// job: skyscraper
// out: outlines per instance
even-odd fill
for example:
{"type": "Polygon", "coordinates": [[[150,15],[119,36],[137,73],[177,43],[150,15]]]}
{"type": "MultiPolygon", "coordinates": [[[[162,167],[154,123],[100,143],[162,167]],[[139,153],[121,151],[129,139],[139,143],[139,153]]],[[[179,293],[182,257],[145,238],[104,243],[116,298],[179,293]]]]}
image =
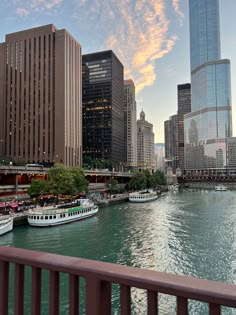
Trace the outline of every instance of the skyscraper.
{"type": "Polygon", "coordinates": [[[110,50],[108,51],[99,52],[83,55],[82,59],[83,69],[83,95],[82,99],[83,107],[83,155],[95,159],[108,159],[118,163],[124,162],[124,89],[123,68],[122,64],[113,52],[110,50]]]}
{"type": "Polygon", "coordinates": [[[185,84],[181,84],[177,86],[178,100],[178,110],[177,114],[178,118],[178,149],[177,147],[178,155],[178,166],[183,172],[185,166],[184,159],[184,115],[190,112],[191,112],[191,84],[187,83],[185,84]]]}
{"type": "Polygon", "coordinates": [[[184,130],[185,128],[185,168],[189,170],[227,168],[227,138],[232,136],[231,97],[230,68],[230,61],[227,59],[221,59],[220,44],[219,0],[189,0],[190,26],[190,46],[191,68],[191,112],[185,115],[184,130]],[[220,152],[221,157],[219,160],[219,153],[220,152]]]}
{"type": "Polygon", "coordinates": [[[124,83],[124,124],[125,132],[124,130],[125,142],[124,140],[125,148],[124,146],[125,154],[125,162],[127,167],[129,168],[133,168],[137,166],[137,117],[136,108],[135,93],[135,89],[134,82],[131,80],[125,80],[124,83]]]}
{"type": "Polygon", "coordinates": [[[153,166],[154,158],[154,140],[153,125],[147,121],[145,119],[145,114],[143,110],[142,110],[140,114],[140,118],[137,122],[137,160],[138,168],[141,169],[147,169],[151,171],[151,173],[154,168],[154,164],[153,166]]]}
{"type": "Polygon", "coordinates": [[[81,120],[82,108],[81,103],[82,81],[81,76],[82,72],[81,65],[81,45],[65,30],[59,30],[53,25],[43,26],[6,35],[5,42],[0,44],[0,138],[1,142],[0,149],[0,154],[18,160],[22,160],[26,162],[50,162],[57,161],[69,165],[80,165],[82,156],[82,129],[81,120]]]}
{"type": "Polygon", "coordinates": [[[173,115],[168,120],[164,122],[165,145],[165,151],[166,167],[171,167],[175,171],[179,164],[178,151],[178,115],[173,115]]]}

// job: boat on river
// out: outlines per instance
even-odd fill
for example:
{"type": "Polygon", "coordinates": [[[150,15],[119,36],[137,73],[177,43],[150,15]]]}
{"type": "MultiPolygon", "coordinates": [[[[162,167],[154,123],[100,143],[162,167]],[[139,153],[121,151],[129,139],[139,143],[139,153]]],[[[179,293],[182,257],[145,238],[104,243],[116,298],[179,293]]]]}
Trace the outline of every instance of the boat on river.
{"type": "Polygon", "coordinates": [[[13,217],[9,216],[0,216],[0,235],[2,235],[12,230],[13,228],[13,217]]]}
{"type": "Polygon", "coordinates": [[[98,207],[91,200],[87,199],[77,199],[77,200],[67,203],[59,205],[54,205],[43,207],[39,207],[34,209],[30,209],[28,212],[27,218],[29,225],[39,227],[46,227],[59,225],[72,222],[90,217],[94,215],[98,212],[98,207]]]}
{"type": "Polygon", "coordinates": [[[146,191],[141,191],[130,193],[129,194],[129,201],[132,202],[140,203],[152,201],[157,199],[158,197],[157,192],[156,192],[152,190],[144,190],[146,191]]]}
{"type": "Polygon", "coordinates": [[[222,184],[219,184],[215,186],[215,191],[227,191],[227,186],[226,186],[222,184]]]}

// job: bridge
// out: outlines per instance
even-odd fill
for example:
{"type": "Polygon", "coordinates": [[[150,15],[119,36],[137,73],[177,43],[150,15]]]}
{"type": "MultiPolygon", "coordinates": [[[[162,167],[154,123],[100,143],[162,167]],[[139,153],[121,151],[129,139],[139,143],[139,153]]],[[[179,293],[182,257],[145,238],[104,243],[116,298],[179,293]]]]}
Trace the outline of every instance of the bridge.
{"type": "MultiPolygon", "coordinates": [[[[50,169],[42,166],[16,166],[10,165],[8,166],[0,166],[0,196],[9,194],[17,194],[26,192],[30,185],[31,179],[39,179],[43,180],[47,179],[47,172],[50,169]]],[[[132,173],[116,172],[104,170],[85,170],[84,173],[89,182],[89,190],[93,191],[96,190],[104,189],[105,184],[110,178],[114,178],[122,185],[126,184],[132,176],[132,173]]]]}
{"type": "Polygon", "coordinates": [[[163,294],[176,297],[176,303],[173,307],[178,315],[189,315],[189,302],[195,300],[208,303],[209,315],[221,315],[222,306],[236,308],[236,285],[229,284],[183,276],[175,275],[149,270],[108,263],[36,251],[0,246],[0,315],[9,315],[9,305],[16,315],[24,314],[24,309],[26,302],[25,290],[30,291],[30,315],[41,315],[42,297],[42,287],[47,287],[49,292],[48,301],[42,301],[48,305],[49,314],[56,315],[60,314],[60,299],[65,298],[60,293],[60,275],[64,274],[68,275],[68,315],[81,315],[79,308],[81,298],[85,300],[85,315],[112,315],[112,301],[113,285],[118,285],[119,295],[119,315],[132,315],[132,292],[138,288],[145,290],[147,297],[143,302],[147,315],[158,315],[159,299],[163,294]],[[25,288],[25,279],[26,267],[31,280],[27,284],[31,283],[30,288],[25,288]],[[85,281],[85,294],[81,295],[80,280],[85,281]],[[45,269],[49,274],[48,278],[42,276],[45,269]],[[10,301],[9,296],[15,296],[10,301]]]}

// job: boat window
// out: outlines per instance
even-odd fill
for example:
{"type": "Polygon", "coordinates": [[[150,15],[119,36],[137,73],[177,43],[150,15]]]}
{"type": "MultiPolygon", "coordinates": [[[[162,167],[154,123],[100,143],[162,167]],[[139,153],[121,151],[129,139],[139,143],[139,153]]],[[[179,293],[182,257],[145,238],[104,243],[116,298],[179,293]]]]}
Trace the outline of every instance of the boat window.
{"type": "Polygon", "coordinates": [[[60,218],[62,218],[62,214],[60,214],[60,218]]]}
{"type": "Polygon", "coordinates": [[[52,219],[52,216],[50,216],[49,219],[52,219]]]}
{"type": "Polygon", "coordinates": [[[45,220],[49,219],[48,218],[48,216],[45,216],[45,220]]]}
{"type": "Polygon", "coordinates": [[[56,219],[56,215],[54,215],[53,218],[56,219]]]}
{"type": "Polygon", "coordinates": [[[45,217],[41,216],[41,220],[45,219],[43,218],[45,217]]]}

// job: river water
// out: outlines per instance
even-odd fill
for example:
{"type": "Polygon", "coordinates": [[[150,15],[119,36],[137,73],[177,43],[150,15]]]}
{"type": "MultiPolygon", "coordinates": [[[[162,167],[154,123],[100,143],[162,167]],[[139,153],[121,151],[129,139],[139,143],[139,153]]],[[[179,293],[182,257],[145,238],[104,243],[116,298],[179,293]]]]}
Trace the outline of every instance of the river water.
{"type": "MultiPolygon", "coordinates": [[[[169,193],[153,202],[142,204],[125,203],[101,208],[96,216],[85,220],[57,227],[40,229],[28,226],[15,227],[13,231],[0,238],[0,244],[4,245],[37,250],[66,255],[144,268],[181,275],[186,275],[229,283],[236,283],[236,192],[194,191],[186,192],[169,193]]],[[[133,290],[132,294],[133,306],[132,314],[147,314],[144,307],[145,293],[140,290],[133,290]]],[[[160,296],[160,314],[175,314],[174,299],[166,296],[160,296]]],[[[67,279],[62,279],[61,291],[62,301],[60,314],[68,314],[68,309],[67,297],[63,293],[67,286],[67,279]]],[[[207,314],[206,306],[199,303],[190,303],[190,314],[207,314]]],[[[47,299],[48,289],[45,285],[43,292],[42,314],[47,314],[47,299]]],[[[114,288],[113,299],[113,314],[119,314],[117,310],[118,296],[118,291],[114,288]]],[[[30,314],[29,307],[30,299],[26,289],[27,302],[25,306],[26,314],[30,314]]],[[[236,310],[226,309],[222,314],[236,314],[236,310]]],[[[31,281],[26,271],[26,283],[31,281]]],[[[81,305],[82,313],[85,306],[81,305]]],[[[9,296],[13,299],[12,291],[9,296]]]]}

